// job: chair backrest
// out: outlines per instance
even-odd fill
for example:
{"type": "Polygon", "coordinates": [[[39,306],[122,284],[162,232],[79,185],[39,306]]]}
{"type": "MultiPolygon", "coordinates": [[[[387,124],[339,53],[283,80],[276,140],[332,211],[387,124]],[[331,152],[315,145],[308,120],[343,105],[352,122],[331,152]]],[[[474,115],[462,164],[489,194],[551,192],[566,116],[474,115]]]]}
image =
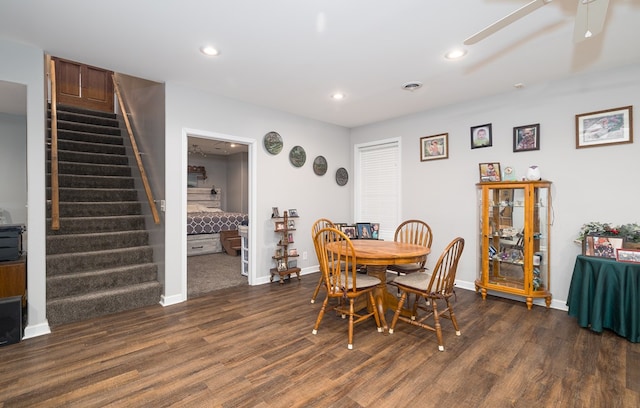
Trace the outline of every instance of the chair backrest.
{"type": "Polygon", "coordinates": [[[400,224],[396,229],[394,236],[394,241],[408,243],[425,246],[425,247],[430,248],[433,240],[431,229],[429,225],[423,221],[419,220],[407,220],[400,224]]]}
{"type": "Polygon", "coordinates": [[[465,241],[462,237],[457,237],[451,242],[443,252],[437,262],[430,281],[428,285],[427,292],[433,295],[445,297],[450,296],[453,292],[458,263],[463,250],[465,241]]]}
{"type": "Polygon", "coordinates": [[[335,226],[333,222],[328,219],[324,218],[319,218],[321,219],[316,220],[312,226],[311,231],[312,241],[313,239],[314,244],[314,248],[317,254],[317,249],[315,241],[315,237],[318,232],[322,229],[327,228],[335,228],[335,226]]]}
{"type": "Polygon", "coordinates": [[[314,237],[314,244],[319,262],[320,266],[320,270],[323,274],[325,285],[330,296],[337,296],[342,294],[347,290],[356,291],[357,269],[355,259],[355,250],[349,237],[339,230],[335,228],[330,227],[319,230],[314,237]],[[331,251],[326,247],[331,246],[331,251]]]}

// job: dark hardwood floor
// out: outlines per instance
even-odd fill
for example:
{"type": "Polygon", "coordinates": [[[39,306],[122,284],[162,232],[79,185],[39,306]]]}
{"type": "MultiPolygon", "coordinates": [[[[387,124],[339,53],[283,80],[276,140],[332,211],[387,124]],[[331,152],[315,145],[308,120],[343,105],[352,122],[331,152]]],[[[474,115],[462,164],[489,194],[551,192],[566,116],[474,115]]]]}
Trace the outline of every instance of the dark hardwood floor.
{"type": "Polygon", "coordinates": [[[439,353],[434,333],[399,322],[393,335],[377,333],[373,319],[356,326],[353,350],[347,350],[347,323],[332,313],[326,315],[316,336],[311,333],[321,303],[308,303],[318,276],[313,274],[286,283],[228,288],[169,307],[155,306],[54,328],[53,333],[0,348],[0,408],[17,407],[406,407],[640,407],[640,344],[633,344],[609,331],[599,335],[581,327],[566,312],[535,306],[530,312],[523,303],[489,296],[485,302],[475,292],[458,289],[455,309],[463,335],[456,337],[449,321],[442,322],[446,350],[439,353]]]}

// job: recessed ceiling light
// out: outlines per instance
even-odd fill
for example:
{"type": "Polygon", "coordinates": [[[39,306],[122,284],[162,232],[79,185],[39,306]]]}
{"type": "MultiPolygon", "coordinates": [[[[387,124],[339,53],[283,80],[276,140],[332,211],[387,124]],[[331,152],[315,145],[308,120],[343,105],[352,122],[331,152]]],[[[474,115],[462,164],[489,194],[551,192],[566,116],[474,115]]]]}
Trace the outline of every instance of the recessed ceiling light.
{"type": "Polygon", "coordinates": [[[215,48],[211,46],[204,46],[200,48],[200,50],[204,55],[211,56],[215,56],[219,55],[219,51],[215,48]]]}
{"type": "Polygon", "coordinates": [[[526,86],[525,85],[524,83],[518,83],[514,84],[514,87],[518,89],[522,89],[526,86]]]}
{"type": "Polygon", "coordinates": [[[449,51],[445,54],[445,58],[451,60],[458,59],[466,55],[467,51],[465,49],[457,48],[449,51]]]}
{"type": "Polygon", "coordinates": [[[411,81],[413,82],[408,82],[402,85],[402,89],[409,91],[414,91],[419,89],[424,85],[420,82],[416,81],[411,81]]]}
{"type": "Polygon", "coordinates": [[[346,96],[344,93],[342,93],[338,92],[331,95],[331,98],[335,100],[341,100],[347,97],[346,96]]]}

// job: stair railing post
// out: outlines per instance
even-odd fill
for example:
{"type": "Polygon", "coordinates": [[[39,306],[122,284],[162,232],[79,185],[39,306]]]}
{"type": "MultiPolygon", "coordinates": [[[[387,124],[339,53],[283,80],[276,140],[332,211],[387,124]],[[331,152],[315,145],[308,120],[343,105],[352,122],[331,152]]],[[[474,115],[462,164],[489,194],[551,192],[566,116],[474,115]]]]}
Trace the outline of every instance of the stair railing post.
{"type": "Polygon", "coordinates": [[[51,59],[50,64],[51,101],[51,117],[50,121],[51,125],[51,160],[50,158],[51,166],[51,230],[59,230],[60,226],[59,201],[58,159],[58,146],[57,123],[57,113],[56,82],[55,60],[51,59]]]}
{"type": "Polygon", "coordinates": [[[132,147],[133,151],[141,176],[142,181],[152,214],[155,224],[160,224],[160,219],[151,190],[145,170],[129,120],[127,111],[122,98],[119,87],[114,75],[112,75],[112,79],[119,104],[123,114],[124,120],[132,147]]]}

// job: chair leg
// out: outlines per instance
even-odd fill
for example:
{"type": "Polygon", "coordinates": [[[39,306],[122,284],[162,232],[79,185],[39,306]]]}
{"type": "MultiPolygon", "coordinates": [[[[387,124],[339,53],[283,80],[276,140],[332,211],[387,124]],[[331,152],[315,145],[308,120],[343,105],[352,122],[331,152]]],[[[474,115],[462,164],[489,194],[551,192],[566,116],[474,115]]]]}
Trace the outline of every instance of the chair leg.
{"type": "Polygon", "coordinates": [[[373,295],[373,292],[369,292],[369,300],[371,305],[373,305],[372,309],[373,309],[374,316],[376,323],[377,331],[382,333],[383,329],[381,323],[381,321],[376,305],[375,299],[373,295]]]}
{"type": "Polygon", "coordinates": [[[323,284],[323,278],[322,273],[320,273],[320,277],[317,285],[313,293],[310,303],[315,303],[315,300],[318,294],[320,289],[323,284]]]}
{"type": "Polygon", "coordinates": [[[451,306],[449,298],[446,299],[446,300],[448,312],[453,325],[455,330],[456,336],[460,336],[461,334],[461,330],[460,332],[459,327],[452,306],[451,306]]]}
{"type": "Polygon", "coordinates": [[[354,299],[352,298],[350,299],[349,300],[349,320],[348,325],[349,323],[348,330],[348,349],[353,349],[353,337],[354,315],[354,299]]]}
{"type": "Polygon", "coordinates": [[[434,327],[436,332],[438,343],[438,347],[439,351],[444,351],[444,347],[441,327],[438,310],[437,309],[437,303],[434,298],[434,300],[432,300],[434,323],[434,327]]]}
{"type": "Polygon", "coordinates": [[[391,324],[388,330],[389,334],[393,334],[395,326],[397,322],[402,309],[402,307],[407,297],[407,292],[403,291],[401,296],[398,302],[398,305],[393,317],[391,324]]]}
{"type": "Polygon", "coordinates": [[[320,310],[314,327],[312,331],[312,334],[317,334],[318,329],[325,312],[329,300],[329,296],[327,296],[323,302],[322,306],[320,310]]]}

